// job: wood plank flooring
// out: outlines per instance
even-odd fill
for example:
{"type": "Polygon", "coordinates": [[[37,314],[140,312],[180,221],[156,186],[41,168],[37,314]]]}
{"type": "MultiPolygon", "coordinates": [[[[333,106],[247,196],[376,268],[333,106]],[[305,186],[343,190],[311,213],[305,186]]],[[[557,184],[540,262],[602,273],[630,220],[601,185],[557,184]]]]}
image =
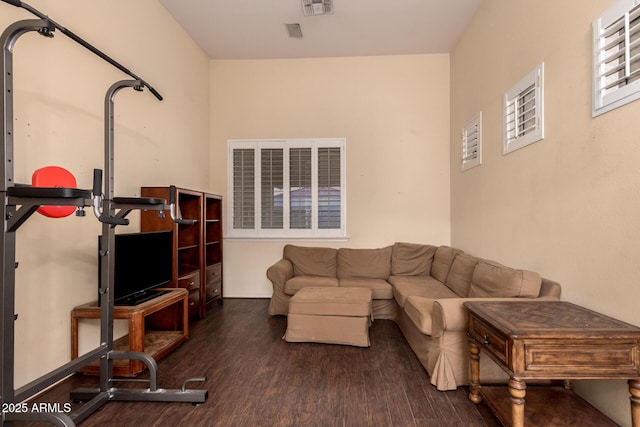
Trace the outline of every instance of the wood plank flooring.
{"type": "MultiPolygon", "coordinates": [[[[267,314],[268,299],[226,299],[223,306],[212,306],[205,320],[192,322],[189,340],[159,363],[158,385],[164,388],[180,388],[185,378],[204,376],[207,382],[190,384],[190,388],[207,389],[210,395],[204,404],[197,406],[185,403],[109,402],[79,425],[83,427],[112,425],[144,427],[151,426],[312,426],[495,426],[500,425],[484,405],[475,406],[468,400],[466,388],[440,393],[429,382],[428,376],[393,321],[376,320],[370,329],[371,347],[366,348],[308,343],[288,343],[281,339],[286,328],[286,318],[281,316],[272,317],[267,314]]],[[[76,375],[37,399],[44,403],[69,403],[69,391],[76,387],[97,385],[95,378],[76,375]]],[[[29,423],[33,426],[47,424],[29,423]]]]}

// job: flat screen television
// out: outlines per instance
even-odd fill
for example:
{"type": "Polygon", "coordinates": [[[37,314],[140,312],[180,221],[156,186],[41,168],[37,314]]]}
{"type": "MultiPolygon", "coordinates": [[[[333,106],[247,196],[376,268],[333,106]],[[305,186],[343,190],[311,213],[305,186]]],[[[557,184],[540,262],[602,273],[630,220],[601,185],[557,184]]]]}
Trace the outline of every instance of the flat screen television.
{"type": "Polygon", "coordinates": [[[120,234],[115,234],[115,246],[112,251],[114,258],[114,279],[113,292],[115,305],[135,305],[155,297],[158,293],[150,290],[167,284],[172,281],[172,231],[149,232],[120,234]]]}

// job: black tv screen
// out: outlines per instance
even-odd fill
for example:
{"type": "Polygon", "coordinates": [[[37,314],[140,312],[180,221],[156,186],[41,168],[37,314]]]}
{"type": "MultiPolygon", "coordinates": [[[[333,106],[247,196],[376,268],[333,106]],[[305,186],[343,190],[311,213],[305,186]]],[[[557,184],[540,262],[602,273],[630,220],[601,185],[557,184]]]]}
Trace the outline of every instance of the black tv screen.
{"type": "Polygon", "coordinates": [[[172,281],[172,231],[119,234],[115,234],[115,244],[112,252],[114,257],[114,285],[112,291],[114,295],[114,305],[135,305],[147,299],[146,294],[152,297],[158,294],[144,292],[154,288],[167,284],[172,281]]]}

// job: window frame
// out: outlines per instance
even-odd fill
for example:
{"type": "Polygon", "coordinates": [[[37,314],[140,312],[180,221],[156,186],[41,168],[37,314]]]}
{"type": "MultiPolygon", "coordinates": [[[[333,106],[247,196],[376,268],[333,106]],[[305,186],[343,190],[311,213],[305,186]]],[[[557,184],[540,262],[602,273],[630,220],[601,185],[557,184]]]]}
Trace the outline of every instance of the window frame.
{"type": "MultiPolygon", "coordinates": [[[[640,79],[637,74],[637,68],[632,74],[630,59],[631,54],[630,49],[631,42],[629,38],[630,22],[635,21],[634,29],[638,28],[640,17],[640,6],[637,0],[622,0],[615,3],[600,16],[593,21],[592,29],[593,43],[592,104],[592,117],[595,117],[632,102],[640,98],[640,79]],[[621,44],[608,42],[606,38],[624,29],[623,49],[612,53],[606,52],[621,44]],[[622,77],[611,83],[606,79],[614,74],[610,71],[617,72],[625,71],[622,77]],[[618,59],[618,67],[608,69],[606,64],[614,60],[618,59]],[[609,28],[620,21],[622,25],[617,31],[609,32],[609,28]],[[615,83],[624,81],[624,85],[618,85],[617,89],[607,93],[608,89],[615,89],[615,83]],[[630,12],[634,12],[633,20],[630,20],[630,12]],[[625,81],[633,78],[633,74],[636,75],[632,82],[625,81]],[[620,63],[620,57],[624,57],[624,62],[620,63]],[[623,51],[622,56],[615,53],[623,51]],[[610,61],[606,61],[609,57],[614,58],[610,61]]],[[[632,42],[636,42],[639,38],[635,38],[632,42]]]]}
{"type": "Polygon", "coordinates": [[[227,165],[228,192],[227,217],[227,238],[248,239],[273,239],[277,240],[300,239],[345,239],[347,235],[346,220],[347,216],[346,189],[346,138],[302,138],[298,139],[231,139],[227,141],[228,154],[227,165]],[[319,206],[318,187],[318,152],[320,148],[340,148],[340,228],[319,228],[318,223],[319,206]],[[291,148],[311,148],[311,184],[312,192],[311,197],[312,225],[309,229],[290,228],[290,173],[289,169],[290,153],[291,148]],[[262,178],[261,151],[265,148],[283,149],[283,225],[282,229],[262,228],[262,205],[261,182],[262,178]],[[254,227],[250,229],[234,229],[234,178],[233,157],[234,149],[254,149],[254,227]]]}
{"type": "Polygon", "coordinates": [[[507,154],[544,139],[544,62],[530,72],[514,85],[504,94],[503,101],[503,155],[507,154]],[[534,97],[534,124],[532,128],[526,128],[522,134],[516,129],[520,126],[517,118],[531,111],[518,113],[516,110],[521,107],[519,101],[524,99],[531,92],[534,97]],[[510,121],[508,117],[514,114],[514,120],[510,121]],[[515,107],[513,113],[509,112],[512,106],[515,107]],[[510,123],[515,123],[515,126],[510,127],[510,123]],[[514,131],[518,134],[512,136],[514,131]]]}
{"type": "Polygon", "coordinates": [[[461,140],[461,170],[465,171],[482,164],[482,112],[480,112],[462,129],[461,140]],[[476,149],[475,156],[471,157],[468,153],[469,149],[475,145],[476,149]],[[475,134],[475,138],[469,139],[469,136],[475,134]],[[475,144],[469,145],[471,141],[475,141],[475,144]]]}

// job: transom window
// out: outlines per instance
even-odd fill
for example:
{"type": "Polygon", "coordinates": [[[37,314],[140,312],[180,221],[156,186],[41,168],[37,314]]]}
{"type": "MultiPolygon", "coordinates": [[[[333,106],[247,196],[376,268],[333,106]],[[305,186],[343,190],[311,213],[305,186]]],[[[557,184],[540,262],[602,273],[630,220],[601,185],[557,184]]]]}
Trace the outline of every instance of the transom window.
{"type": "Polygon", "coordinates": [[[463,171],[479,165],[482,163],[482,112],[479,112],[466,127],[462,129],[461,141],[462,155],[461,167],[463,171]]]}
{"type": "Polygon", "coordinates": [[[592,116],[596,116],[640,98],[640,6],[637,1],[623,0],[617,2],[593,23],[593,66],[593,103],[592,116]]]}
{"type": "Polygon", "coordinates": [[[345,139],[289,139],[285,140],[228,140],[228,161],[230,202],[229,207],[229,237],[266,238],[326,238],[346,236],[346,216],[345,139]]]}
{"type": "Polygon", "coordinates": [[[503,155],[543,139],[544,135],[543,129],[543,63],[528,74],[505,93],[504,98],[504,122],[503,155]]]}

